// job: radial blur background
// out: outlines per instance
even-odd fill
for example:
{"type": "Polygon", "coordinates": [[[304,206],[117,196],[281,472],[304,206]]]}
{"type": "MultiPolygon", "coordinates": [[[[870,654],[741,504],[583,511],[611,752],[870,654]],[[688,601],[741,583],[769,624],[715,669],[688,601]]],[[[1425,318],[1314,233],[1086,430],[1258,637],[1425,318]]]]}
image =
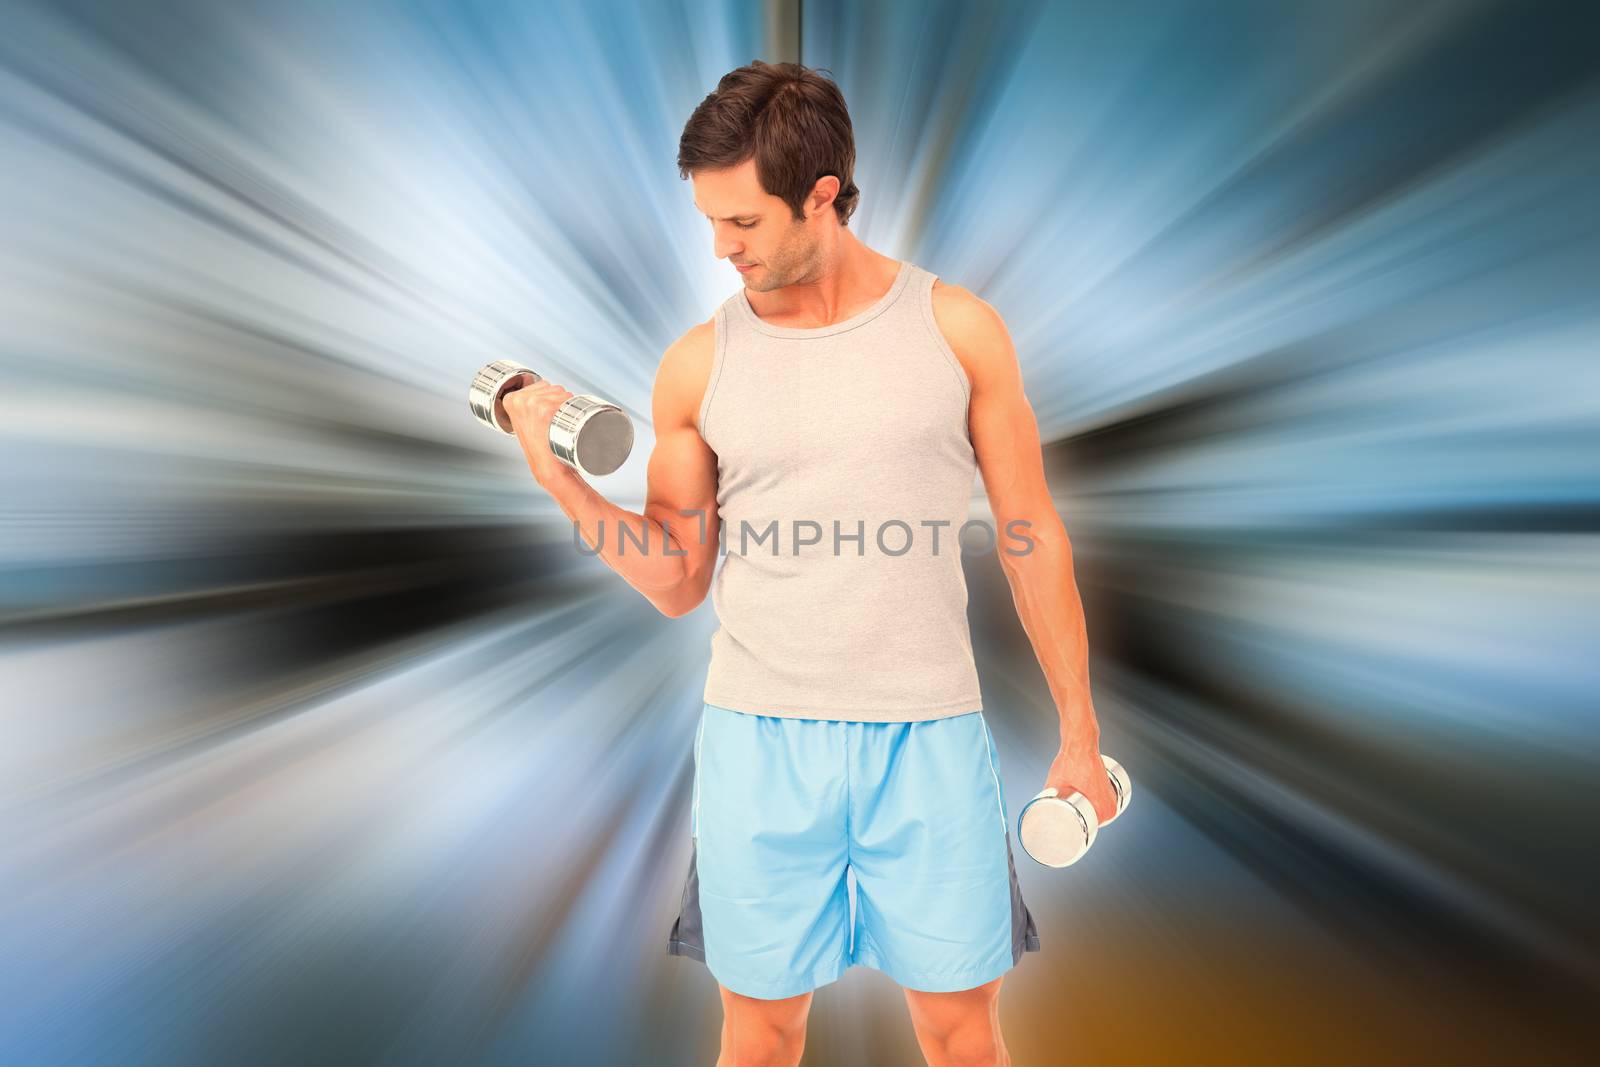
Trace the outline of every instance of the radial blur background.
{"type": "MultiPolygon", "coordinates": [[[[862,201],[851,227],[868,245],[974,290],[1001,311],[1015,340],[1087,607],[1102,742],[1137,782],[1131,810],[1073,869],[1017,865],[1043,944],[1005,979],[1001,1016],[1015,1064],[1593,1062],[1600,975],[1600,648],[1600,24],[1590,3],[964,3],[3,3],[0,8],[0,1062],[20,1064],[711,1064],[722,1011],[705,965],[665,952],[688,864],[692,748],[714,610],[669,621],[574,541],[514,444],[469,416],[465,386],[482,363],[506,356],[626,407],[641,432],[630,463],[596,485],[623,508],[642,508],[652,380],[662,349],[739,287],[674,166],[681,125],[722,74],[755,58],[798,59],[835,77],[853,110],[862,201]]],[[[993,554],[966,558],[983,695],[1012,812],[1040,788],[1056,743],[1056,714],[993,554]]],[[[920,1064],[900,989],[860,967],[814,999],[805,1065],[920,1064]]]]}

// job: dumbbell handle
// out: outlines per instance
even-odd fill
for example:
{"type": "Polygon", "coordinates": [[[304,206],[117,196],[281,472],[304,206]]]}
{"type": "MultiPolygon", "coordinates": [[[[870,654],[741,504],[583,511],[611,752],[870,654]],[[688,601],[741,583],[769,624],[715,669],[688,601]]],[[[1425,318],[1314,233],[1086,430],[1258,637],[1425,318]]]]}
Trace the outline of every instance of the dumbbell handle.
{"type": "MultiPolygon", "coordinates": [[[[634,435],[632,422],[621,408],[594,395],[582,394],[570,397],[554,412],[549,431],[549,445],[558,459],[584,474],[592,476],[608,474],[620,467],[631,451],[634,435]]],[[[511,392],[543,380],[541,375],[526,367],[507,360],[490,362],[476,374],[469,389],[469,409],[479,421],[490,428],[509,435],[516,433],[502,404],[505,397],[511,392]]]]}

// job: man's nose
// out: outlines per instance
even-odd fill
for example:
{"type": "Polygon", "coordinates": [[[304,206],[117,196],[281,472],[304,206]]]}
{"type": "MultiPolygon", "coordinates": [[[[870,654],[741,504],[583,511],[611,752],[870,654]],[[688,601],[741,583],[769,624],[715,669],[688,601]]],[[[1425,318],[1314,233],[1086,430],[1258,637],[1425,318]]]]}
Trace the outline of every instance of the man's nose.
{"type": "Polygon", "coordinates": [[[739,242],[727,241],[717,237],[714,241],[714,255],[718,258],[728,258],[738,252],[742,251],[742,246],[739,242]]]}

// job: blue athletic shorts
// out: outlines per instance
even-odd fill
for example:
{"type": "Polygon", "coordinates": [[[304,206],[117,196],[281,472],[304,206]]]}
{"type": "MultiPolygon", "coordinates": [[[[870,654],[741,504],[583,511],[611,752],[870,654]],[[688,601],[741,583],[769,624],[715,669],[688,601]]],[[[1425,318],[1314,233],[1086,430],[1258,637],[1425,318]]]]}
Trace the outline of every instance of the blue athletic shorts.
{"type": "Polygon", "coordinates": [[[999,977],[1040,945],[1037,930],[1018,887],[995,741],[981,710],[939,719],[902,722],[833,721],[756,715],[704,704],[695,740],[690,862],[680,913],[669,934],[668,953],[702,960],[720,984],[739,994],[767,1000],[795,996],[836,980],[853,964],[875,968],[906,988],[943,993],[971,988],[999,977]],[[855,882],[855,912],[851,914],[847,872],[855,882]]]}

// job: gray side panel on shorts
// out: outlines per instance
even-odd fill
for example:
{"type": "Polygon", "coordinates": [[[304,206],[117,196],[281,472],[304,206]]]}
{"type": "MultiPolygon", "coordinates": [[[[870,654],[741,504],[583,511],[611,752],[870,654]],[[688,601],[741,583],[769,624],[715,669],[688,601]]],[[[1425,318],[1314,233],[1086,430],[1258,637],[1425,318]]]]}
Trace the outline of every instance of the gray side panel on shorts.
{"type": "Polygon", "coordinates": [[[1011,849],[1008,827],[1006,836],[1011,892],[1013,963],[1019,963],[1025,951],[1040,951],[1040,941],[1034,920],[1022,897],[1011,849]]]}
{"type": "Polygon", "coordinates": [[[698,883],[696,857],[697,841],[691,836],[691,852],[679,916],[675,921],[669,935],[668,954],[690,957],[704,962],[705,956],[702,919],[698,895],[698,883]]]}

